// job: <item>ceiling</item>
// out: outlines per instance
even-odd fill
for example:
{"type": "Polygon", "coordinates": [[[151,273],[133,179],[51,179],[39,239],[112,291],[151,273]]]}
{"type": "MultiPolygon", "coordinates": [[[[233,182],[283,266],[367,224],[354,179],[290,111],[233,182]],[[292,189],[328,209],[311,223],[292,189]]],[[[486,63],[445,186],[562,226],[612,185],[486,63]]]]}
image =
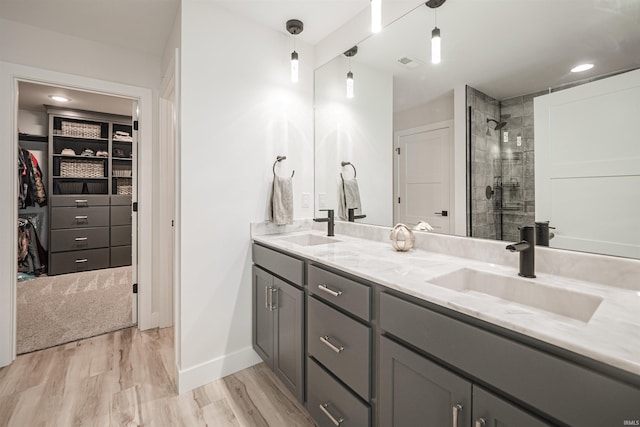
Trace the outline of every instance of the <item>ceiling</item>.
{"type": "MultiPolygon", "coordinates": [[[[394,73],[395,110],[405,109],[434,98],[460,84],[468,84],[499,99],[557,86],[576,80],[640,66],[640,0],[448,0],[437,12],[437,24],[442,32],[443,61],[437,67],[429,62],[429,37],[434,24],[434,11],[417,0],[415,10],[359,45],[359,54],[352,59],[394,73]],[[568,73],[570,67],[582,61],[593,61],[596,65],[592,71],[578,75],[568,73]],[[402,57],[413,58],[420,66],[414,69],[400,67],[396,61],[402,57]]],[[[171,30],[181,0],[0,0],[0,16],[7,19],[154,55],[160,55],[171,30]]],[[[237,15],[286,34],[285,22],[292,18],[303,20],[305,28],[299,39],[314,45],[368,7],[370,0],[209,0],[237,15]]],[[[82,102],[82,93],[74,93],[71,97],[76,102],[82,102]]],[[[405,2],[409,0],[383,0],[383,4],[393,2],[405,2]]]]}

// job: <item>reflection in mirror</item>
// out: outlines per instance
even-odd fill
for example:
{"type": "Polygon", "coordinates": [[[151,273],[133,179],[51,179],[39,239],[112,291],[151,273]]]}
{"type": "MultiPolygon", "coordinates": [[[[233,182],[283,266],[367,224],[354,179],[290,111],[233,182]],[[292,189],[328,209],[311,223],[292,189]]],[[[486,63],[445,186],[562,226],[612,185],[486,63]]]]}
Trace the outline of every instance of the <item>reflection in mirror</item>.
{"type": "MultiPolygon", "coordinates": [[[[343,93],[348,64],[343,54],[316,70],[316,208],[331,207],[336,202],[341,161],[350,161],[357,165],[362,211],[367,217],[358,222],[389,226],[401,219],[404,206],[408,224],[421,219],[430,223],[457,215],[466,216],[466,227],[449,228],[448,232],[476,237],[516,241],[518,227],[537,221],[554,228],[548,245],[569,249],[640,258],[640,225],[624,222],[639,198],[640,146],[621,135],[638,135],[637,119],[630,119],[640,103],[640,94],[630,89],[627,100],[613,99],[604,94],[616,74],[640,67],[640,1],[624,0],[613,2],[556,0],[468,1],[447,1],[438,11],[438,23],[442,36],[442,63],[431,64],[428,28],[433,24],[433,11],[423,4],[358,45],[358,54],[351,59],[355,84],[355,97],[347,102],[343,93]],[[549,123],[539,125],[538,100],[592,85],[602,88],[600,104],[568,102],[567,124],[554,129],[549,123]],[[556,170],[575,170],[575,162],[586,166],[595,160],[601,163],[594,175],[613,174],[619,178],[590,187],[591,174],[582,175],[579,184],[556,170]],[[466,205],[452,203],[458,199],[461,177],[466,176],[466,205]],[[376,76],[385,82],[373,87],[359,80],[360,74],[376,76]],[[595,66],[582,74],[569,72],[572,67],[587,60],[595,66]],[[453,182],[438,185],[437,168],[446,163],[450,171],[439,171],[440,177],[449,175],[453,182]],[[436,132],[445,133],[438,137],[456,149],[439,150],[433,136],[436,132]],[[545,155],[545,182],[538,182],[539,156],[545,155]],[[623,162],[616,162],[613,153],[624,149],[623,162]],[[542,125],[553,135],[541,141],[542,125]],[[561,137],[571,142],[563,149],[556,145],[561,137]],[[584,135],[597,135],[601,142],[585,139],[584,135]],[[467,151],[467,160],[460,162],[458,153],[467,151]],[[577,223],[582,223],[586,232],[576,233],[577,223]],[[403,143],[409,151],[395,151],[403,143]],[[578,126],[583,131],[571,131],[570,126],[578,126]],[[447,186],[450,204],[445,204],[447,186]],[[583,157],[565,154],[588,153],[583,157]],[[596,113],[604,108],[609,114],[596,113]],[[423,194],[406,201],[413,194],[423,194]]],[[[551,100],[545,110],[561,108],[551,100]]],[[[562,115],[554,115],[555,124],[562,115]]],[[[447,232],[446,226],[435,231],[447,232]]]]}

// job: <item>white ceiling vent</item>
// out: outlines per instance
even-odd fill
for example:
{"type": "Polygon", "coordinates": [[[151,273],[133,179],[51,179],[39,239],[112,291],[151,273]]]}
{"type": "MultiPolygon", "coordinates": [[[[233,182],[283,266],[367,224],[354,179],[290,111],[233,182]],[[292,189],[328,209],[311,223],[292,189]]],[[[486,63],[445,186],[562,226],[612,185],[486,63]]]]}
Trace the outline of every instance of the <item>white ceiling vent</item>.
{"type": "Polygon", "coordinates": [[[407,68],[412,69],[419,67],[419,66],[424,64],[424,62],[414,59],[407,57],[402,57],[397,60],[397,63],[403,67],[407,68]]]}

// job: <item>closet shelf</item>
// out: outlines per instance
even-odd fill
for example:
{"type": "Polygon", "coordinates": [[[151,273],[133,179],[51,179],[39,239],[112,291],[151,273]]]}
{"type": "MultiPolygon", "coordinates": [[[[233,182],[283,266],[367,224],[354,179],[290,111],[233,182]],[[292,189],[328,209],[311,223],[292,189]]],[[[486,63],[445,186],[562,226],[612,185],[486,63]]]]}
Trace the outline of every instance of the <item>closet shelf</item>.
{"type": "Polygon", "coordinates": [[[59,176],[54,176],[51,176],[55,179],[76,180],[106,180],[109,178],[107,177],[79,177],[59,176]]]}
{"type": "Polygon", "coordinates": [[[70,159],[77,159],[81,160],[86,159],[90,159],[94,160],[96,159],[103,160],[107,160],[108,158],[109,157],[99,156],[93,156],[69,155],[57,154],[53,154],[53,157],[67,158],[70,159]]]}
{"type": "Polygon", "coordinates": [[[81,141],[102,142],[107,142],[110,140],[107,138],[88,138],[76,136],[55,135],[54,133],[53,138],[71,141],[81,141]]]}

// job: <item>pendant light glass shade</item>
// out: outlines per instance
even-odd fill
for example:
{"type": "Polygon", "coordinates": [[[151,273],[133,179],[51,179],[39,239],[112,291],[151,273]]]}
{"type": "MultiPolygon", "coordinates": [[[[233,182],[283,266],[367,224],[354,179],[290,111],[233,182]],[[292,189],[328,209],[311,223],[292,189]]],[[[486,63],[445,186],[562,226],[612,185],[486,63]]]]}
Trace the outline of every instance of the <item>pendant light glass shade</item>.
{"type": "Polygon", "coordinates": [[[440,29],[436,27],[432,30],[431,49],[431,62],[434,64],[439,64],[441,61],[441,42],[440,29]]]}
{"type": "Polygon", "coordinates": [[[294,50],[291,55],[291,80],[293,83],[297,83],[299,79],[299,68],[298,53],[294,50]]]}
{"type": "Polygon", "coordinates": [[[347,74],[346,85],[346,95],[349,99],[353,98],[354,94],[354,85],[353,74],[350,70],[347,74]]]}
{"type": "Polygon", "coordinates": [[[381,31],[382,25],[381,20],[382,22],[382,0],[371,0],[371,30],[373,33],[377,33],[381,31]]]}

